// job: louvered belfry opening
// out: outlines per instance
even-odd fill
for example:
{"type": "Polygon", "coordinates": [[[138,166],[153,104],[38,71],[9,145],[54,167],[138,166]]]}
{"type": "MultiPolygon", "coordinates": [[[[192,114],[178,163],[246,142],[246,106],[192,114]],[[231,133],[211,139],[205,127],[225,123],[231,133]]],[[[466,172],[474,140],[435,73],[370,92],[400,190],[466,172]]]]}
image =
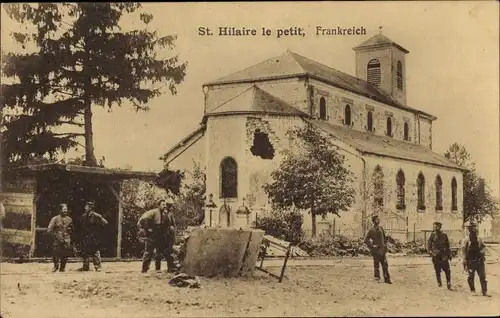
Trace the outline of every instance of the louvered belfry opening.
{"type": "Polygon", "coordinates": [[[380,85],[381,79],[381,75],[380,64],[379,60],[375,59],[373,59],[368,62],[367,69],[367,81],[372,84],[378,86],[380,85]]]}

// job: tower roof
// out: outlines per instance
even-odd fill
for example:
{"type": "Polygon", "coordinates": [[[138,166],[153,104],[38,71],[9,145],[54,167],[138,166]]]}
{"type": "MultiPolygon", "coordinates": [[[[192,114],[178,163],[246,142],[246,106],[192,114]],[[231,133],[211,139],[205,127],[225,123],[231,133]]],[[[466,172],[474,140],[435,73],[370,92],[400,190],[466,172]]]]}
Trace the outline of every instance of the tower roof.
{"type": "Polygon", "coordinates": [[[394,46],[405,53],[409,53],[410,52],[398,44],[394,42],[382,34],[380,33],[373,36],[367,40],[363,42],[357,46],[352,49],[356,51],[363,49],[374,48],[378,48],[390,46],[394,46]]]}

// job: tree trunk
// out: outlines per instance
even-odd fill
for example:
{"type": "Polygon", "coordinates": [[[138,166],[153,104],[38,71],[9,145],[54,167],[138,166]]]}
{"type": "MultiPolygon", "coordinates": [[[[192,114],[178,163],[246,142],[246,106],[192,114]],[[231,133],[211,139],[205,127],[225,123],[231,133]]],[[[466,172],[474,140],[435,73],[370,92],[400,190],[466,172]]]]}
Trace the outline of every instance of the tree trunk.
{"type": "Polygon", "coordinates": [[[312,228],[312,237],[316,237],[316,216],[314,212],[312,210],[311,212],[312,228]]]}
{"type": "Polygon", "coordinates": [[[85,161],[86,165],[97,166],[97,161],[94,152],[93,138],[92,117],[92,108],[91,110],[92,102],[90,93],[92,86],[91,79],[88,70],[88,66],[90,62],[89,58],[90,54],[85,41],[85,55],[82,72],[84,77],[83,97],[84,105],[84,121],[85,155],[85,161]]]}
{"type": "Polygon", "coordinates": [[[91,105],[90,101],[85,100],[85,104],[86,103],[84,112],[85,134],[85,158],[86,163],[92,166],[97,166],[97,161],[94,152],[93,138],[92,123],[92,114],[91,105]]]}
{"type": "Polygon", "coordinates": [[[316,216],[315,212],[314,201],[312,201],[311,204],[311,212],[312,228],[311,227],[312,233],[312,237],[316,237],[317,232],[316,225],[316,216]]]}

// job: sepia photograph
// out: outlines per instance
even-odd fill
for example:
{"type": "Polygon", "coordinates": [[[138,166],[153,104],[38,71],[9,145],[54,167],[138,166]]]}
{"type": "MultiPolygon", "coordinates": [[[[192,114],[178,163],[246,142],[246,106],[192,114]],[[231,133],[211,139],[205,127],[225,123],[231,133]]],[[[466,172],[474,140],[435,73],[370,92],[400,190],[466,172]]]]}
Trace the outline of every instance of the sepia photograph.
{"type": "Polygon", "coordinates": [[[500,316],[500,138],[499,3],[495,1],[271,1],[267,2],[121,2],[2,3],[1,9],[0,172],[1,261],[0,266],[0,318],[128,317],[271,317],[500,316]]]}

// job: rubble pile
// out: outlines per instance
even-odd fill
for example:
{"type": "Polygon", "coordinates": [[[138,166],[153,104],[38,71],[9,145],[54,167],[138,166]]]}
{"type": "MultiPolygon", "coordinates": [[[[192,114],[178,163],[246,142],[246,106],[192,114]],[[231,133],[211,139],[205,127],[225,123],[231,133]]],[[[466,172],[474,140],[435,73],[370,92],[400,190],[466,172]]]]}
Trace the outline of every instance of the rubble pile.
{"type": "MultiPolygon", "coordinates": [[[[370,251],[364,242],[364,238],[352,239],[342,236],[321,235],[315,238],[310,238],[300,243],[299,247],[313,257],[324,256],[348,256],[355,257],[359,255],[370,255],[370,251]]],[[[389,237],[387,245],[389,253],[396,254],[402,253],[408,255],[425,254],[426,252],[425,244],[421,242],[410,242],[404,243],[389,237]]]]}

